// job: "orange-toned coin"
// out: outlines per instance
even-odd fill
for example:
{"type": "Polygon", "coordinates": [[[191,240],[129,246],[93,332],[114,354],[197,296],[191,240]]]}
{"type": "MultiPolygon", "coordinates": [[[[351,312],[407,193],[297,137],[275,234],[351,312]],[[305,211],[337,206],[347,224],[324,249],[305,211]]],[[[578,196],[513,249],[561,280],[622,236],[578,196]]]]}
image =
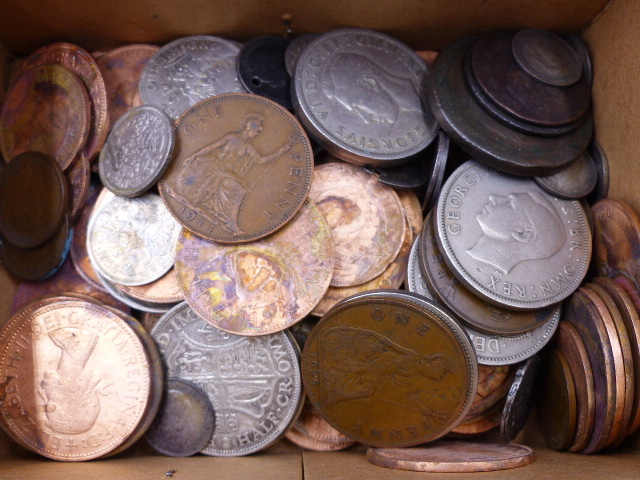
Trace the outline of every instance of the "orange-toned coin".
{"type": "Polygon", "coordinates": [[[478,435],[486,433],[500,426],[504,405],[505,404],[504,399],[489,408],[485,411],[471,417],[467,416],[462,422],[452,429],[450,434],[455,437],[465,437],[478,435]]]}
{"type": "Polygon", "coordinates": [[[77,219],[83,206],[84,206],[89,194],[91,178],[91,166],[88,158],[81,154],[72,164],[66,173],[70,190],[70,214],[72,219],[77,219]]]}
{"type": "Polygon", "coordinates": [[[172,267],[169,271],[157,280],[148,284],[139,286],[131,286],[119,285],[122,291],[127,295],[132,297],[137,300],[144,302],[163,304],[167,304],[176,303],[184,301],[184,296],[178,284],[176,270],[172,267]]]}
{"type": "Polygon", "coordinates": [[[509,391],[511,385],[515,376],[515,369],[512,369],[508,366],[497,366],[479,365],[478,369],[479,377],[477,393],[472,405],[466,417],[472,418],[487,411],[497,403],[504,399],[509,391]]]}

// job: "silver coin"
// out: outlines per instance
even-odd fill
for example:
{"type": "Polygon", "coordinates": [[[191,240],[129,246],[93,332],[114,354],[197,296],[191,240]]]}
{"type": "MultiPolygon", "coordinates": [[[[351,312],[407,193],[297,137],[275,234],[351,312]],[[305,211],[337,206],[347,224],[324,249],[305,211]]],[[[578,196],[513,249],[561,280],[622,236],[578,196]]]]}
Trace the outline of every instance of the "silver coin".
{"type": "Polygon", "coordinates": [[[176,304],[154,304],[147,302],[143,302],[128,295],[115,283],[105,277],[96,270],[96,275],[101,282],[103,288],[113,297],[131,308],[144,312],[151,313],[163,314],[170,310],[176,304]]]}
{"type": "Polygon", "coordinates": [[[407,272],[405,280],[405,287],[411,292],[416,293],[428,299],[433,301],[434,299],[433,295],[429,289],[424,277],[420,268],[419,250],[420,240],[420,235],[414,241],[411,248],[408,261],[407,272]]]}
{"type": "Polygon", "coordinates": [[[130,286],[147,284],[161,277],[173,266],[174,262],[176,244],[182,228],[169,212],[159,196],[155,194],[146,194],[136,198],[114,196],[96,212],[92,213],[87,230],[87,250],[94,269],[112,282],[130,286]]]}
{"type": "Polygon", "coordinates": [[[293,39],[287,47],[285,54],[285,67],[289,75],[293,77],[297,63],[303,51],[319,34],[306,34],[300,35],[293,39]]]}
{"type": "Polygon", "coordinates": [[[109,135],[99,158],[99,171],[100,177],[105,187],[117,195],[129,197],[140,195],[153,186],[163,174],[170,162],[175,142],[175,136],[172,122],[163,111],[157,107],[149,105],[144,105],[133,109],[124,114],[111,129],[109,135]]]}
{"type": "Polygon", "coordinates": [[[458,280],[487,302],[512,310],[535,310],[558,303],[572,293],[579,285],[586,274],[592,250],[591,234],[584,211],[579,201],[559,199],[548,194],[531,179],[500,173],[475,161],[468,161],[452,173],[443,187],[436,211],[436,238],[445,261],[458,280]]]}
{"type": "Polygon", "coordinates": [[[264,449],[280,438],[298,415],[302,404],[302,384],[295,342],[285,332],[253,337],[244,337],[225,332],[214,327],[199,317],[186,303],[182,303],[163,316],[152,329],[151,335],[156,341],[167,368],[167,374],[194,382],[208,394],[216,414],[216,430],[207,445],[201,452],[213,456],[235,456],[246,455],[264,449]]]}
{"type": "Polygon", "coordinates": [[[394,38],[381,33],[362,29],[340,29],[321,35],[309,44],[299,59],[294,76],[294,104],[296,112],[304,126],[321,142],[328,152],[343,160],[359,165],[371,165],[378,167],[399,165],[428,146],[437,134],[438,127],[431,111],[421,97],[428,81],[429,71],[427,66],[414,51],[394,38]]]}
{"type": "Polygon", "coordinates": [[[598,178],[597,168],[594,160],[586,150],[576,160],[572,162],[566,167],[554,174],[546,176],[537,176],[533,178],[540,186],[553,195],[567,199],[578,199],[586,196],[595,188],[598,178]]]}
{"type": "Polygon", "coordinates": [[[437,203],[442,185],[443,180],[449,154],[450,139],[445,132],[441,131],[437,135],[437,146],[431,169],[431,176],[424,195],[422,207],[423,213],[427,213],[432,210],[437,203]]]}
{"type": "Polygon", "coordinates": [[[144,103],[158,106],[171,118],[175,120],[186,110],[201,100],[224,93],[245,91],[237,77],[236,68],[236,58],[240,49],[235,43],[213,36],[192,36],[178,39],[162,47],[147,63],[142,71],[139,87],[141,97],[144,103]]]}

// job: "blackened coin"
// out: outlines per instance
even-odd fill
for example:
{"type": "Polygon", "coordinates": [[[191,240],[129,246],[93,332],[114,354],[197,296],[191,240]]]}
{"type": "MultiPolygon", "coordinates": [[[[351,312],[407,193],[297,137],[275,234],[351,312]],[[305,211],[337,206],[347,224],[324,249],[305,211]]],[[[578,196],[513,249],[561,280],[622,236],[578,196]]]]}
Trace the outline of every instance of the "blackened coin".
{"type": "Polygon", "coordinates": [[[535,396],[536,382],[538,371],[541,363],[539,355],[534,355],[518,367],[515,378],[508,392],[503,412],[500,428],[501,438],[508,443],[512,441],[523,428],[529,416],[535,396]]]}

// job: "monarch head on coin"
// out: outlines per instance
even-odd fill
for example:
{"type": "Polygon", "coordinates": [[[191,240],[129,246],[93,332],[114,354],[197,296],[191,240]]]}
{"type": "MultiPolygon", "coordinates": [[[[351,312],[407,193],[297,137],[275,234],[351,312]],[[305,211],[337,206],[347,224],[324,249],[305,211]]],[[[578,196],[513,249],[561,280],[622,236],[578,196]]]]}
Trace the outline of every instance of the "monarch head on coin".
{"type": "Polygon", "coordinates": [[[473,258],[489,264],[506,274],[522,261],[549,258],[559,251],[566,239],[561,220],[549,201],[536,191],[524,193],[511,193],[506,196],[490,195],[488,201],[476,217],[484,235],[466,252],[473,258]]]}

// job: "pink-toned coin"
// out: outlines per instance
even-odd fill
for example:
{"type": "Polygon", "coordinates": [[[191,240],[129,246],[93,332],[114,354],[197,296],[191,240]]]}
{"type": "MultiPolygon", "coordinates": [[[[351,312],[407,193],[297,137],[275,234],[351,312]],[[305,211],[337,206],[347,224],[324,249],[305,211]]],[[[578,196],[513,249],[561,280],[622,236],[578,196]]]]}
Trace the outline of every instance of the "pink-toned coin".
{"type": "Polygon", "coordinates": [[[178,284],[176,270],[172,267],[169,271],[157,280],[148,284],[139,286],[131,286],[119,285],[121,289],[125,294],[143,302],[166,304],[176,303],[184,301],[184,297],[178,284]]]}

